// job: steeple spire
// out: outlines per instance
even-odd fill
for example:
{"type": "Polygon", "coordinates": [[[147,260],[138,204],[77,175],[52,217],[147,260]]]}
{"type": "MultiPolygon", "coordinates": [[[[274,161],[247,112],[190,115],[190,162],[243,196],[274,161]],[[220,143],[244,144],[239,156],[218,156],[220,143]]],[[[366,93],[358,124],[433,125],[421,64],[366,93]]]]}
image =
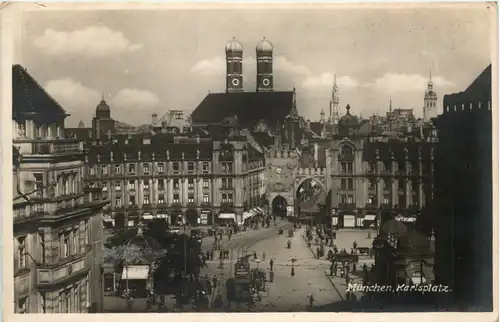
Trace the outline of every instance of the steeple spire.
{"type": "Polygon", "coordinates": [[[100,93],[102,94],[101,99],[103,102],[104,100],[104,92],[100,93]]]}
{"type": "Polygon", "coordinates": [[[390,100],[389,111],[392,112],[392,97],[390,97],[390,100]]]}
{"type": "Polygon", "coordinates": [[[337,87],[336,78],[336,72],[334,75],[334,87],[337,87]]]}
{"type": "Polygon", "coordinates": [[[429,69],[429,82],[432,82],[432,69],[429,69]]]}

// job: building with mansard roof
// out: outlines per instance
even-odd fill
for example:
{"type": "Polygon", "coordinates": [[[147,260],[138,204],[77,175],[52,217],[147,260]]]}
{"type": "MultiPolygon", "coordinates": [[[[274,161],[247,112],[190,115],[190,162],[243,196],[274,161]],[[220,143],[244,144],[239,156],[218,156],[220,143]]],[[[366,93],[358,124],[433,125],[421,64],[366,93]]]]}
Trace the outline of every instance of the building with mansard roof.
{"type": "Polygon", "coordinates": [[[247,136],[241,132],[238,120],[226,117],[220,125],[212,125],[210,134],[201,131],[197,132],[165,133],[157,132],[130,134],[109,134],[98,140],[88,140],[85,145],[87,152],[86,165],[87,181],[90,186],[102,188],[103,197],[111,202],[105,210],[104,221],[116,227],[123,227],[136,225],[138,221],[165,220],[171,226],[202,226],[215,225],[227,222],[242,224],[252,209],[254,214],[263,212],[260,207],[265,188],[264,166],[265,160],[259,145],[249,142],[247,136]]]}
{"type": "Polygon", "coordinates": [[[75,139],[66,137],[64,129],[65,119],[68,115],[62,106],[48,94],[28,72],[25,68],[15,64],[12,68],[12,85],[13,171],[13,201],[14,309],[16,313],[82,313],[103,312],[103,288],[101,276],[102,262],[102,231],[102,209],[108,202],[102,200],[97,190],[87,187],[84,180],[84,152],[82,144],[75,139]]]}

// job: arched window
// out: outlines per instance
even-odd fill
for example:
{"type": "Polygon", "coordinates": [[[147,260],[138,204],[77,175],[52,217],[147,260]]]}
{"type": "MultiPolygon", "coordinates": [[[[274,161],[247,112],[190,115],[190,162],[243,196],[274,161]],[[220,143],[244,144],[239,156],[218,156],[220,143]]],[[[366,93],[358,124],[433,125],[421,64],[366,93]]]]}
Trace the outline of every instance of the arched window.
{"type": "Polygon", "coordinates": [[[342,155],[347,156],[352,156],[353,152],[353,150],[350,146],[344,145],[342,148],[341,153],[342,155]]]}

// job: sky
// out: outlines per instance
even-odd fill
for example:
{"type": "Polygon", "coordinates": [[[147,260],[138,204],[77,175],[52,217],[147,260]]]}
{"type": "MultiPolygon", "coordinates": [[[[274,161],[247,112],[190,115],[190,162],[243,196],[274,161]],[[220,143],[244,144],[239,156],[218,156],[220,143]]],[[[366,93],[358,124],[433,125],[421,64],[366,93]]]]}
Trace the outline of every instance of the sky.
{"type": "Polygon", "coordinates": [[[242,43],[244,48],[243,80],[245,91],[255,91],[255,45],[265,36],[274,46],[274,90],[291,90],[296,87],[298,113],[307,119],[318,120],[322,109],[328,114],[333,78],[336,73],[340,96],[341,115],[345,113],[345,105],[350,104],[352,113],[363,117],[387,111],[391,99],[393,108],[413,108],[417,116],[422,115],[423,98],[431,70],[440,109],[443,95],[464,90],[491,62],[491,13],[484,3],[470,7],[380,8],[290,9],[254,10],[241,8],[190,10],[107,10],[63,11],[41,10],[24,12],[14,60],[25,68],[71,115],[67,120],[67,126],[76,126],[81,119],[89,127],[97,105],[103,96],[110,106],[112,118],[135,126],[150,122],[152,113],[162,115],[169,110],[193,111],[209,92],[223,92],[225,88],[225,44],[234,37],[242,43]]]}

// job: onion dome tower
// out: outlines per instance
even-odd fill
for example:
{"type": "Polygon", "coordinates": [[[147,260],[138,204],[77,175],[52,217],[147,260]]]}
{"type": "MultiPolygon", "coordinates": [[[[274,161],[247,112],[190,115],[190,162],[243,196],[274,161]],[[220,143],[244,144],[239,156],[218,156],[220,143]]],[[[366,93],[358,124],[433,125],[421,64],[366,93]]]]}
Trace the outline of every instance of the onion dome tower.
{"type": "Polygon", "coordinates": [[[243,58],[243,48],[242,44],[234,38],[228,42],[225,48],[226,58],[226,92],[242,92],[243,90],[242,62],[243,58]]]}
{"type": "Polygon", "coordinates": [[[273,44],[264,38],[256,45],[257,74],[256,89],[257,92],[266,92],[273,91],[273,44]]]}

